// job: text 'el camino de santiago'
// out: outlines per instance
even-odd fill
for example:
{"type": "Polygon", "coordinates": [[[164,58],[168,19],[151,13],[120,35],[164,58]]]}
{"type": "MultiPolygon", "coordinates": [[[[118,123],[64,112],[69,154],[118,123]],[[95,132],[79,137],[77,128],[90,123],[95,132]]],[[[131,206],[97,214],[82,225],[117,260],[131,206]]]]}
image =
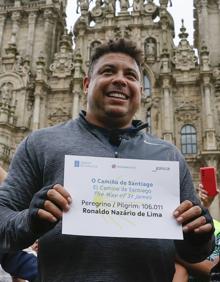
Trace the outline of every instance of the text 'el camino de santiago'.
{"type": "Polygon", "coordinates": [[[140,181],[128,180],[129,181],[110,179],[92,178],[91,181],[93,183],[94,195],[94,201],[81,200],[82,210],[83,214],[97,214],[106,215],[127,216],[158,217],[162,217],[163,205],[152,203],[146,202],[146,200],[152,200],[151,194],[151,190],[153,187],[153,183],[148,182],[144,181],[140,181]],[[145,200],[143,203],[141,200],[145,200]]]}

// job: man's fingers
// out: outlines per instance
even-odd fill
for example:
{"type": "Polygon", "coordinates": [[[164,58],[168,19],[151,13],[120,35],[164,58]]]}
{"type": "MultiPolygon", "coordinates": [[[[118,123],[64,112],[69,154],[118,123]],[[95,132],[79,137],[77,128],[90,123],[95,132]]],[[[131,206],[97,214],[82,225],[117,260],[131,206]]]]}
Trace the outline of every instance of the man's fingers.
{"type": "Polygon", "coordinates": [[[183,226],[183,230],[184,232],[188,232],[198,229],[206,224],[206,218],[203,216],[201,216],[192,221],[188,223],[183,226]]]}
{"type": "Polygon", "coordinates": [[[173,215],[175,215],[173,216],[177,218],[181,215],[186,211],[190,209],[192,206],[193,208],[193,205],[191,201],[187,200],[183,201],[185,202],[182,202],[174,212],[173,215]]]}
{"type": "Polygon", "coordinates": [[[37,213],[39,218],[40,218],[42,219],[50,222],[53,223],[57,221],[57,218],[55,217],[50,213],[45,210],[41,209],[39,209],[37,213]]]}
{"type": "Polygon", "coordinates": [[[57,219],[63,218],[62,217],[62,212],[55,204],[48,200],[46,200],[44,204],[44,210],[45,210],[51,214],[57,219]]]}
{"type": "Polygon", "coordinates": [[[57,184],[53,186],[53,190],[54,189],[58,192],[66,199],[67,199],[67,200],[70,205],[72,203],[72,199],[71,196],[67,190],[65,190],[65,189],[62,185],[58,184],[57,184]]]}
{"type": "Polygon", "coordinates": [[[197,205],[193,205],[193,203],[187,200],[183,202],[179,205],[179,206],[174,212],[174,216],[179,224],[182,224],[184,233],[190,232],[201,233],[205,233],[210,232],[213,228],[212,224],[208,223],[206,217],[202,215],[202,209],[201,207],[197,205]]]}
{"type": "Polygon", "coordinates": [[[53,223],[54,222],[58,221],[62,216],[63,211],[68,211],[70,207],[71,199],[71,197],[69,193],[65,190],[63,186],[56,184],[53,188],[48,190],[46,196],[46,198],[39,207],[38,211],[37,212],[38,217],[42,219],[53,223]]]}
{"type": "Polygon", "coordinates": [[[178,222],[184,224],[184,223],[194,219],[194,218],[198,218],[201,214],[202,213],[202,209],[198,206],[193,206],[187,210],[179,215],[176,219],[178,222]]]}
{"type": "Polygon", "coordinates": [[[69,204],[70,204],[68,198],[70,197],[68,192],[60,185],[58,188],[56,184],[53,189],[48,190],[47,195],[48,200],[56,205],[62,209],[60,210],[68,211],[70,207],[69,204]]]}
{"type": "Polygon", "coordinates": [[[209,223],[206,224],[201,226],[195,229],[194,232],[199,233],[203,233],[210,232],[213,228],[213,226],[209,223]]]}

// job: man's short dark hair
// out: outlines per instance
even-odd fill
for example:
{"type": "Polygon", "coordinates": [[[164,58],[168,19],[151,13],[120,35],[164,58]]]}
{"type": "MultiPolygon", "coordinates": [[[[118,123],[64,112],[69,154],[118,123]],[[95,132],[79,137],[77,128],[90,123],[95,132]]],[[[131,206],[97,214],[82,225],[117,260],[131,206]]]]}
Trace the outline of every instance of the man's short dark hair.
{"type": "Polygon", "coordinates": [[[129,56],[135,60],[139,68],[140,68],[142,62],[142,58],[143,58],[141,49],[137,48],[136,44],[132,41],[121,38],[122,39],[114,40],[110,40],[106,43],[102,44],[95,48],[92,57],[90,58],[90,62],[88,71],[88,75],[91,76],[94,66],[100,57],[101,57],[106,54],[111,53],[121,53],[125,54],[129,56]]]}

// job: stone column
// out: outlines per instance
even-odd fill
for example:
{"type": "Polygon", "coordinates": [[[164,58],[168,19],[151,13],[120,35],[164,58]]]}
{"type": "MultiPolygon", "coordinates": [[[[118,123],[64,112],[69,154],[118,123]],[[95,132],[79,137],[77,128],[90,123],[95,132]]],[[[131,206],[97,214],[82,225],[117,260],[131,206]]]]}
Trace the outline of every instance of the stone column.
{"type": "Polygon", "coordinates": [[[31,59],[33,55],[33,49],[35,34],[36,22],[37,14],[34,12],[30,12],[29,16],[28,17],[28,34],[27,47],[26,52],[30,57],[31,59]]]}
{"type": "Polygon", "coordinates": [[[72,93],[73,95],[72,113],[72,117],[73,119],[78,116],[79,110],[79,100],[81,95],[82,89],[83,72],[82,69],[82,57],[80,52],[80,48],[75,51],[74,60],[74,69],[73,82],[74,84],[72,93]]]}
{"type": "Polygon", "coordinates": [[[2,43],[3,39],[3,34],[5,25],[5,21],[6,17],[5,15],[1,15],[0,18],[0,54],[1,52],[2,47],[3,41],[2,43]]]}
{"type": "Polygon", "coordinates": [[[205,42],[208,46],[209,40],[209,30],[208,13],[208,5],[207,0],[203,0],[202,2],[201,0],[201,8],[200,23],[201,21],[200,28],[200,35],[201,39],[200,42],[205,41],[205,42]]]}
{"type": "Polygon", "coordinates": [[[52,33],[51,42],[52,42],[51,47],[51,57],[52,55],[51,59],[52,57],[52,61],[55,53],[55,51],[56,53],[58,49],[57,46],[57,42],[55,41],[60,40],[57,38],[60,38],[56,36],[58,32],[57,31],[57,23],[58,22],[54,21],[52,33]]]}
{"type": "Polygon", "coordinates": [[[214,119],[212,110],[211,105],[211,87],[209,83],[209,78],[208,81],[204,79],[204,84],[203,88],[204,96],[204,111],[206,123],[205,127],[206,145],[206,150],[216,150],[217,148],[215,132],[214,123],[214,119]]]}
{"type": "Polygon", "coordinates": [[[51,62],[51,52],[52,42],[51,42],[53,31],[52,32],[53,22],[53,14],[51,10],[49,9],[48,9],[44,11],[44,48],[44,52],[46,55],[46,62],[48,66],[51,62]]]}
{"type": "Polygon", "coordinates": [[[43,56],[40,56],[37,61],[36,64],[36,78],[35,82],[36,86],[35,85],[34,102],[33,116],[32,123],[32,129],[35,130],[39,128],[40,128],[40,115],[42,111],[41,104],[41,100],[43,99],[44,95],[45,88],[46,84],[46,73],[45,69],[46,65],[45,64],[45,60],[43,56]]]}
{"type": "Polygon", "coordinates": [[[16,41],[19,29],[19,24],[21,16],[20,12],[16,11],[17,12],[13,12],[12,15],[12,30],[11,43],[15,43],[16,45],[16,41]]]}
{"type": "Polygon", "coordinates": [[[40,107],[41,101],[42,89],[41,87],[37,87],[36,91],[35,92],[34,107],[33,114],[33,118],[32,129],[33,131],[39,129],[40,127],[40,107]]]}
{"type": "Polygon", "coordinates": [[[80,92],[78,91],[74,91],[73,94],[73,98],[72,113],[72,118],[74,119],[78,116],[79,110],[79,100],[80,92]]]}
{"type": "Polygon", "coordinates": [[[168,25],[166,16],[163,15],[163,13],[162,11],[160,16],[161,18],[161,24],[162,32],[161,30],[162,40],[162,46],[167,46],[167,42],[169,42],[168,37],[168,25]]]}
{"type": "Polygon", "coordinates": [[[205,85],[204,88],[204,101],[206,121],[206,128],[209,129],[213,129],[214,125],[213,121],[213,117],[211,108],[210,93],[210,87],[209,85],[205,85]]]}
{"type": "Polygon", "coordinates": [[[163,129],[164,135],[163,133],[164,140],[171,142],[173,142],[173,138],[172,129],[173,128],[172,121],[172,111],[173,111],[172,107],[171,90],[169,86],[169,80],[167,79],[166,78],[163,82],[163,105],[164,109],[163,110],[164,114],[163,129]]]}

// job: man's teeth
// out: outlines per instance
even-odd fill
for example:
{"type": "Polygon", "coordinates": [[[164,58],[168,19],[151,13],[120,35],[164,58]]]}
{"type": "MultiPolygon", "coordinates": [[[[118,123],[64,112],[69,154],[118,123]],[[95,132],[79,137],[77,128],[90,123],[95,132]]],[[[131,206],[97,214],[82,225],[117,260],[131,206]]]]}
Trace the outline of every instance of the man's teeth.
{"type": "Polygon", "coordinates": [[[125,99],[127,99],[126,95],[125,95],[121,93],[111,93],[107,96],[111,97],[125,99]]]}

